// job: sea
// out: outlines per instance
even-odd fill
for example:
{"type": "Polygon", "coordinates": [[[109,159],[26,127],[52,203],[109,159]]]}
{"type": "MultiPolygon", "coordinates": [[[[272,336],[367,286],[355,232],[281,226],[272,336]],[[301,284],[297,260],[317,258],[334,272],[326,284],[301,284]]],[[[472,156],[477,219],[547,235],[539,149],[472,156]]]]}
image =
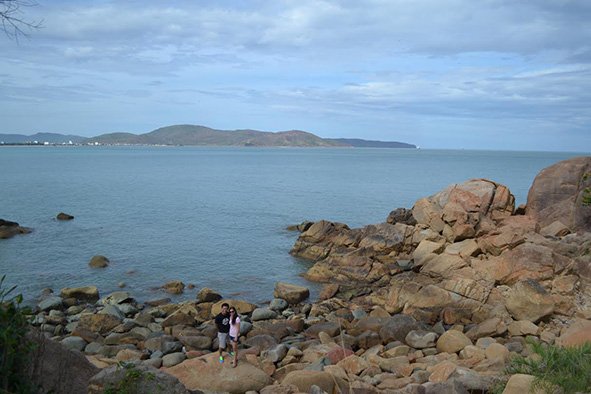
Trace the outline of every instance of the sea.
{"type": "Polygon", "coordinates": [[[309,287],[314,299],[321,285],[307,281],[301,276],[313,263],[292,257],[289,252],[299,234],[286,228],[290,225],[323,219],[344,223],[353,228],[383,222],[391,211],[400,207],[411,208],[418,199],[434,194],[451,184],[475,178],[485,178],[508,186],[519,205],[526,202],[528,191],[538,171],[559,161],[590,153],[354,148],[157,147],[58,146],[6,147],[0,147],[0,218],[34,229],[32,233],[0,241],[0,276],[6,275],[1,289],[17,286],[12,294],[22,293],[27,303],[35,303],[43,290],[49,288],[58,294],[61,288],[96,285],[102,297],[119,290],[129,291],[139,302],[169,297],[176,302],[193,299],[201,288],[208,287],[228,298],[240,298],[260,305],[272,299],[275,283],[281,281],[309,287]],[[188,286],[182,295],[172,296],[162,291],[161,286],[171,280],[180,280],[188,286]],[[96,255],[105,255],[112,263],[105,269],[89,268],[89,260],[96,255]],[[57,221],[56,216],[61,211],[75,216],[73,221],[57,221]]]}

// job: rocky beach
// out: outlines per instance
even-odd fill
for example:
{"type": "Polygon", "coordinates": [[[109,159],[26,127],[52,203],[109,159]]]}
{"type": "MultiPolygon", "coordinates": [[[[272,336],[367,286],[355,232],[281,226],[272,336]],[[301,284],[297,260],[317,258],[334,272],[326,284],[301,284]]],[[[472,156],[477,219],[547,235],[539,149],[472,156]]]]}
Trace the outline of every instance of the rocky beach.
{"type": "MultiPolygon", "coordinates": [[[[304,275],[310,281],[325,283],[318,300],[310,300],[308,288],[278,281],[268,304],[257,305],[241,299],[229,299],[222,289],[200,288],[194,300],[174,304],[167,298],[139,302],[125,290],[102,295],[96,286],[66,288],[44,293],[29,319],[32,329],[28,337],[39,344],[32,353],[29,375],[45,392],[70,393],[102,393],[124,385],[135,392],[190,393],[470,393],[481,392],[525,393],[531,388],[533,377],[521,374],[507,375],[505,368],[514,356],[533,357],[531,342],[567,347],[591,341],[591,156],[562,161],[543,170],[534,179],[525,205],[516,207],[511,190],[493,180],[473,179],[418,200],[411,209],[397,208],[381,223],[358,228],[328,221],[304,222],[291,228],[300,232],[290,254],[315,263],[304,275]],[[212,319],[225,301],[236,308],[242,319],[237,368],[217,362],[217,331],[212,319]]],[[[14,222],[0,220],[0,237],[25,236],[29,230],[14,222]]],[[[163,284],[170,293],[185,291],[183,282],[163,284]]],[[[97,270],[110,262],[103,256],[96,256],[97,270]]]]}

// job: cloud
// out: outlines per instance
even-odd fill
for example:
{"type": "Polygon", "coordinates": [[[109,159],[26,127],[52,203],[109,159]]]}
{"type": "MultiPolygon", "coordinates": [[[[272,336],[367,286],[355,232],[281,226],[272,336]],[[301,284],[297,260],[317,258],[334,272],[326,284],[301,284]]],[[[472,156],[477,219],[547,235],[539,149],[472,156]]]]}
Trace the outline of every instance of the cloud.
{"type": "MultiPolygon", "coordinates": [[[[101,1],[47,0],[28,10],[32,19],[44,19],[44,27],[18,45],[8,40],[0,40],[0,87],[0,106],[12,101],[33,106],[52,101],[52,108],[88,102],[87,113],[95,117],[93,104],[102,110],[139,107],[134,113],[146,111],[170,120],[201,117],[215,121],[227,128],[306,128],[327,134],[339,132],[355,138],[361,127],[383,137],[395,122],[420,135],[437,132],[437,124],[451,133],[453,121],[480,132],[484,141],[497,128],[522,127],[524,123],[542,125],[548,142],[562,133],[573,138],[573,147],[589,139],[580,131],[591,123],[591,74],[591,2],[536,0],[527,1],[491,0],[483,1],[393,0],[328,1],[324,0],[228,2],[206,1],[101,1]],[[162,113],[164,102],[169,113],[162,113]]],[[[10,112],[0,113],[9,128],[23,119],[11,121],[10,112]]],[[[138,131],[147,126],[145,120],[137,118],[138,131]]],[[[109,129],[117,130],[115,116],[109,129]]]]}

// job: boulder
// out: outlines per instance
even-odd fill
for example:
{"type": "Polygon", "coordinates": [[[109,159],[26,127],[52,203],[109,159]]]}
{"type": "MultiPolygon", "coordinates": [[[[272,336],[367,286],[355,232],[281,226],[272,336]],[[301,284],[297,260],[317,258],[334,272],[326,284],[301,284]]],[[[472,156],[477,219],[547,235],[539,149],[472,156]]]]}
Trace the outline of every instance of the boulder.
{"type": "Polygon", "coordinates": [[[33,231],[31,228],[21,227],[18,223],[1,219],[0,220],[0,239],[7,239],[12,237],[18,234],[27,234],[33,231]]]}
{"type": "Polygon", "coordinates": [[[250,390],[258,391],[272,383],[270,378],[264,371],[245,361],[239,362],[236,368],[232,368],[227,365],[218,363],[216,352],[208,355],[196,358],[186,360],[181,363],[170,368],[165,369],[165,372],[179,379],[188,390],[203,390],[207,392],[215,392],[244,393],[250,390]]]}
{"type": "Polygon", "coordinates": [[[128,302],[126,303],[132,302],[134,301],[133,297],[131,297],[130,293],[125,291],[116,291],[111,293],[107,296],[102,299],[101,299],[100,303],[104,305],[110,304],[111,305],[118,305],[128,302]]]}
{"type": "Polygon", "coordinates": [[[185,285],[182,281],[174,280],[164,284],[162,288],[167,292],[171,294],[182,294],[184,290],[185,286],[185,285]]]}
{"type": "Polygon", "coordinates": [[[83,339],[79,337],[75,336],[65,337],[60,343],[70,350],[83,351],[87,345],[87,342],[83,339]]]}
{"type": "Polygon", "coordinates": [[[456,353],[462,350],[467,346],[472,345],[472,342],[466,335],[459,331],[455,330],[449,330],[442,334],[441,336],[437,341],[436,347],[439,352],[456,353]]]}
{"type": "Polygon", "coordinates": [[[262,357],[267,360],[273,363],[277,363],[284,359],[287,354],[288,350],[287,346],[284,344],[279,344],[267,350],[262,353],[262,357]]]}
{"type": "Polygon", "coordinates": [[[110,332],[113,328],[117,326],[121,323],[121,319],[115,316],[108,314],[83,314],[80,318],[78,325],[81,328],[85,328],[93,332],[98,333],[102,335],[110,332]]]}
{"type": "MultiPolygon", "coordinates": [[[[399,314],[386,319],[379,331],[380,337],[384,343],[396,341],[404,342],[409,332],[413,330],[420,330],[424,326],[420,323],[417,320],[410,316],[399,314]]],[[[384,322],[384,319],[380,320],[384,322]]]]}
{"type": "Polygon", "coordinates": [[[528,216],[511,216],[501,220],[499,226],[489,231],[484,235],[478,238],[478,244],[482,251],[489,254],[497,256],[507,249],[512,249],[525,242],[526,236],[539,230],[539,224],[532,218],[528,216]]]}
{"type": "Polygon", "coordinates": [[[431,332],[423,330],[412,330],[405,336],[405,343],[410,346],[416,349],[422,349],[427,348],[434,347],[438,336],[435,332],[431,332]]]}
{"type": "Polygon", "coordinates": [[[341,392],[348,392],[348,386],[345,381],[324,371],[301,370],[297,371],[294,371],[287,374],[281,383],[283,385],[293,385],[297,386],[300,392],[308,393],[315,386],[328,393],[341,392]]]}
{"type": "Polygon", "coordinates": [[[417,223],[415,219],[412,214],[412,210],[405,208],[398,208],[392,211],[391,211],[387,218],[386,222],[390,224],[402,223],[408,225],[413,226],[417,223]]]}
{"type": "Polygon", "coordinates": [[[532,322],[536,322],[542,318],[549,315],[554,311],[555,305],[553,298],[537,281],[530,279],[524,281],[520,281],[509,290],[505,298],[505,305],[510,314],[517,320],[528,320],[532,322]]]}
{"type": "Polygon", "coordinates": [[[308,288],[282,282],[277,282],[275,285],[274,294],[273,292],[274,297],[283,299],[290,304],[297,304],[303,301],[308,298],[310,293],[308,288]]]}
{"type": "Polygon", "coordinates": [[[327,333],[330,337],[333,337],[340,333],[342,327],[338,323],[329,321],[324,321],[312,325],[305,330],[305,334],[310,337],[318,337],[319,333],[323,332],[327,333]]]}
{"type": "Polygon", "coordinates": [[[339,284],[329,283],[323,286],[318,297],[320,301],[327,300],[335,296],[339,290],[339,284]]]}
{"type": "Polygon", "coordinates": [[[370,366],[369,362],[363,358],[353,354],[339,361],[336,365],[339,366],[345,370],[347,374],[354,375],[358,375],[370,366]]]}
{"type": "Polygon", "coordinates": [[[326,356],[330,361],[331,365],[335,365],[340,361],[349,356],[354,354],[352,350],[338,346],[336,346],[327,353],[326,356]]]}
{"type": "Polygon", "coordinates": [[[511,336],[518,336],[537,335],[539,331],[539,327],[530,321],[526,320],[515,321],[510,323],[508,327],[508,331],[511,336]]]}
{"type": "Polygon", "coordinates": [[[244,341],[245,345],[251,347],[257,347],[260,351],[272,348],[277,345],[277,340],[272,336],[263,334],[261,335],[255,335],[251,337],[244,341]]]}
{"type": "Polygon", "coordinates": [[[542,228],[550,225],[556,221],[560,221],[563,225],[572,231],[591,231],[591,206],[587,203],[591,197],[591,156],[587,156],[565,160],[544,169],[536,176],[527,196],[526,214],[533,217],[540,222],[542,228]]]}
{"type": "Polygon", "coordinates": [[[532,392],[532,388],[535,378],[535,377],[531,375],[521,374],[513,374],[509,379],[502,394],[521,394],[528,393],[532,392]]]}
{"type": "Polygon", "coordinates": [[[275,298],[270,302],[269,307],[270,309],[277,312],[280,312],[284,310],[289,306],[287,302],[283,299],[279,298],[275,298]]]}
{"type": "Polygon", "coordinates": [[[256,308],[252,313],[252,321],[266,320],[273,319],[277,318],[277,313],[273,310],[269,308],[265,307],[266,308],[256,308]]]}
{"type": "Polygon", "coordinates": [[[574,323],[573,323],[561,333],[560,337],[556,341],[558,345],[567,347],[578,346],[582,345],[586,342],[591,342],[591,320],[580,319],[576,319],[574,323]]]}
{"type": "Polygon", "coordinates": [[[485,179],[474,179],[463,183],[451,185],[442,191],[432,196],[418,200],[413,207],[413,215],[418,224],[422,224],[444,235],[451,241],[460,241],[464,239],[473,237],[476,233],[483,218],[494,220],[499,220],[512,214],[514,210],[514,197],[510,192],[507,187],[485,179]]]}
{"type": "Polygon", "coordinates": [[[92,268],[104,268],[108,266],[110,262],[110,261],[107,257],[100,255],[95,255],[97,256],[93,256],[89,262],[89,266],[92,268]]]}
{"type": "Polygon", "coordinates": [[[55,296],[50,296],[42,300],[38,305],[39,309],[42,311],[46,311],[56,309],[61,309],[63,305],[63,300],[61,297],[55,296]]]}
{"type": "Polygon", "coordinates": [[[540,229],[540,234],[547,237],[563,237],[570,233],[570,229],[564,225],[561,221],[557,220],[550,224],[540,229]]]}
{"type": "Polygon", "coordinates": [[[454,272],[459,270],[462,268],[467,266],[469,264],[463,258],[458,255],[454,255],[443,253],[435,256],[423,265],[420,273],[436,278],[448,278],[452,276],[454,272]]]}
{"type": "Polygon", "coordinates": [[[198,302],[202,303],[205,302],[216,302],[223,298],[222,297],[219,293],[218,293],[211,289],[206,287],[207,288],[202,288],[197,294],[196,299],[197,297],[198,302]]]}
{"type": "Polygon", "coordinates": [[[61,212],[56,215],[56,219],[62,221],[67,221],[75,219],[73,218],[75,217],[71,215],[63,212],[61,212]]]}
{"type": "Polygon", "coordinates": [[[182,352],[174,352],[164,355],[162,358],[162,367],[166,367],[165,368],[174,366],[181,363],[182,362],[187,358],[185,354],[182,352]]]}
{"type": "Polygon", "coordinates": [[[309,280],[319,282],[337,282],[341,283],[358,282],[363,282],[370,283],[383,277],[388,273],[381,263],[377,262],[371,257],[367,255],[368,251],[363,249],[356,249],[344,254],[336,254],[317,262],[306,273],[304,277],[309,280]]]}
{"type": "Polygon", "coordinates": [[[83,354],[77,351],[68,350],[67,348],[58,342],[47,339],[42,335],[36,331],[32,331],[28,334],[28,338],[33,341],[32,354],[32,360],[35,361],[28,364],[26,373],[29,378],[31,383],[41,392],[50,393],[48,392],[77,394],[87,393],[87,389],[90,379],[99,372],[99,369],[89,362],[83,354]]]}
{"type": "Polygon", "coordinates": [[[186,336],[182,335],[184,336],[179,336],[179,339],[182,344],[192,349],[207,350],[211,348],[212,344],[212,339],[207,336],[198,335],[192,336],[186,336]]]}
{"type": "Polygon", "coordinates": [[[239,314],[249,314],[253,312],[257,307],[256,305],[242,300],[230,299],[223,299],[212,305],[211,310],[211,317],[214,317],[221,312],[221,306],[223,303],[227,303],[235,308],[239,314]]]}
{"type": "Polygon", "coordinates": [[[129,362],[121,366],[117,364],[104,369],[90,380],[88,388],[88,394],[95,394],[104,393],[110,390],[115,392],[154,393],[161,392],[164,387],[166,393],[177,394],[188,394],[190,393],[176,377],[145,364],[138,362],[129,362]],[[129,376],[136,376],[136,379],[129,379],[129,376]]]}
{"type": "MultiPolygon", "coordinates": [[[[294,256],[316,261],[326,258],[331,251],[334,244],[335,238],[348,239],[351,231],[346,224],[330,222],[322,220],[311,225],[307,230],[300,234],[290,252],[294,256]]],[[[351,244],[356,241],[352,241],[351,244]]]]}
{"type": "Polygon", "coordinates": [[[435,242],[428,239],[425,239],[421,241],[413,252],[412,257],[414,261],[414,266],[419,267],[423,265],[438,254],[442,252],[445,248],[445,241],[435,242]]]}
{"type": "Polygon", "coordinates": [[[394,225],[387,223],[382,223],[363,227],[359,232],[359,241],[357,247],[363,249],[371,250],[373,253],[385,255],[394,252],[400,252],[403,248],[407,232],[413,231],[411,227],[401,224],[394,225]]]}
{"type": "Polygon", "coordinates": [[[61,289],[60,296],[63,298],[74,298],[80,301],[88,302],[92,303],[97,301],[99,298],[99,292],[97,286],[84,286],[86,287],[66,288],[61,289]]]}

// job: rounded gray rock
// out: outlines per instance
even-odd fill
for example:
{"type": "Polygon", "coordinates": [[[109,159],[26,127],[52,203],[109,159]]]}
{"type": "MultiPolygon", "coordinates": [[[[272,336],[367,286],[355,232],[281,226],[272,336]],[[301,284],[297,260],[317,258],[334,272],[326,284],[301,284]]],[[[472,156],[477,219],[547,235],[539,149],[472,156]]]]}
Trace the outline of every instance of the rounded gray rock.
{"type": "Polygon", "coordinates": [[[184,353],[180,352],[174,352],[176,353],[172,353],[165,355],[162,359],[162,366],[165,367],[171,367],[178,364],[182,362],[186,359],[186,355],[184,353]]]}
{"type": "Polygon", "coordinates": [[[74,350],[82,352],[87,346],[87,342],[83,339],[81,337],[75,336],[71,336],[64,338],[61,342],[65,347],[71,350],[74,350]]]}
{"type": "Polygon", "coordinates": [[[252,316],[252,320],[254,321],[265,320],[274,319],[277,317],[277,313],[269,308],[258,308],[253,311],[252,316]]]}

